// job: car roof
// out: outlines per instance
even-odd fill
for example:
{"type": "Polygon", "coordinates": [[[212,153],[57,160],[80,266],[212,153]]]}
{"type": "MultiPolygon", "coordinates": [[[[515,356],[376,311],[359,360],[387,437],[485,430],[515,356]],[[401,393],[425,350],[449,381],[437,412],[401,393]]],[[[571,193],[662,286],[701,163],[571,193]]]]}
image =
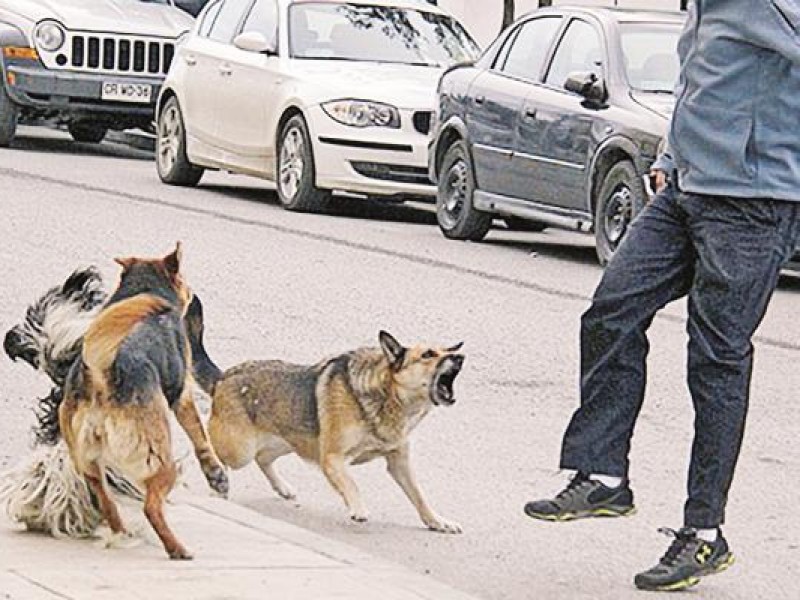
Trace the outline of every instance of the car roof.
{"type": "Polygon", "coordinates": [[[623,23],[645,22],[650,23],[657,22],[682,24],[686,18],[686,13],[681,11],[667,10],[650,10],[608,7],[596,7],[561,5],[556,7],[537,9],[527,13],[526,16],[549,13],[562,14],[576,14],[593,15],[603,19],[623,23]]]}
{"type": "Polygon", "coordinates": [[[324,4],[328,3],[335,4],[348,3],[346,4],[364,5],[381,6],[408,9],[424,10],[426,12],[440,14],[449,16],[448,12],[435,5],[431,4],[425,0],[281,0],[283,5],[314,3],[324,4]]]}

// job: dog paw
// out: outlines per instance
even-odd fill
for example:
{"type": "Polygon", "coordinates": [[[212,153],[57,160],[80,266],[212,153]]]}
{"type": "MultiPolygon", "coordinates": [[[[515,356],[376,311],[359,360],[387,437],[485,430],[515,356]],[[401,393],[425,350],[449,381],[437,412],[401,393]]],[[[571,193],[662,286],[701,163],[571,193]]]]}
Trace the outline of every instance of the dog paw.
{"type": "Polygon", "coordinates": [[[224,498],[227,498],[229,491],[229,480],[225,471],[222,467],[216,466],[209,470],[206,474],[207,481],[212,490],[224,498]]]}
{"type": "Polygon", "coordinates": [[[134,548],[141,544],[142,540],[131,533],[127,531],[115,532],[108,531],[107,533],[101,534],[101,543],[104,548],[109,549],[119,549],[134,548]]]}
{"type": "Polygon", "coordinates": [[[296,500],[297,497],[295,491],[291,488],[287,486],[275,490],[278,495],[285,500],[290,501],[296,500]]]}
{"type": "Polygon", "coordinates": [[[363,523],[368,521],[369,516],[366,510],[360,511],[354,511],[350,513],[350,517],[352,521],[359,523],[363,523]]]}
{"type": "Polygon", "coordinates": [[[431,530],[439,533],[454,534],[459,534],[463,532],[462,526],[453,521],[449,521],[440,517],[436,517],[425,522],[425,525],[431,530]]]}
{"type": "Polygon", "coordinates": [[[193,560],[193,555],[183,547],[179,546],[179,547],[169,550],[167,552],[171,560],[193,560]]]}

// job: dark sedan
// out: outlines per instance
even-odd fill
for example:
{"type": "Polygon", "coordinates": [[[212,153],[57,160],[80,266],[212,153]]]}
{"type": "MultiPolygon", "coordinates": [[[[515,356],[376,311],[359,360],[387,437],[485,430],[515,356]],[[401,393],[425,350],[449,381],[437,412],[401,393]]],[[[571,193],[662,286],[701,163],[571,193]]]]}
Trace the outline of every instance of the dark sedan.
{"type": "Polygon", "coordinates": [[[437,217],[442,232],[451,239],[481,240],[489,231],[494,217],[503,217],[510,227],[533,229],[555,226],[595,232],[598,259],[604,264],[614,252],[633,217],[646,201],[646,176],[663,139],[674,102],[672,91],[678,74],[677,42],[684,20],[684,13],[631,11],[603,8],[557,8],[534,11],[508,28],[475,64],[457,66],[444,73],[438,88],[438,107],[430,150],[430,174],[438,184],[437,217]]]}

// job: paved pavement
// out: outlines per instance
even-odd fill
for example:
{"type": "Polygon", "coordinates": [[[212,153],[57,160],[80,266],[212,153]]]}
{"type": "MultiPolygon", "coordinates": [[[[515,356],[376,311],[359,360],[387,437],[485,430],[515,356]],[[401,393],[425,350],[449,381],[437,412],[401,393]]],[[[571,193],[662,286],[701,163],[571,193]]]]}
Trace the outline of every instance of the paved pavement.
{"type": "Polygon", "coordinates": [[[167,514],[171,527],[195,556],[194,561],[170,561],[149,531],[132,547],[106,548],[101,540],[58,539],[25,531],[2,517],[0,521],[0,546],[3,556],[0,568],[0,600],[161,600],[243,600],[271,598],[285,600],[338,600],[469,600],[474,597],[454,590],[429,578],[284,522],[268,518],[224,500],[182,494],[173,499],[167,514]]]}

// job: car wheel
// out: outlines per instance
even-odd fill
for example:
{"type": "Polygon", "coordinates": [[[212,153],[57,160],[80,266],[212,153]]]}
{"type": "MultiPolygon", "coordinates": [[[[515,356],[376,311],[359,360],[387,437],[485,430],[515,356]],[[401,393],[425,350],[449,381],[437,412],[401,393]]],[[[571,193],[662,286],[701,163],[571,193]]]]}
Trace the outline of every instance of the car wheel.
{"type": "MultiPolygon", "coordinates": [[[[8,147],[15,137],[19,110],[17,106],[10,98],[2,81],[0,81],[0,147],[8,147]]],[[[3,72],[0,68],[0,76],[3,72]]]]}
{"type": "Polygon", "coordinates": [[[598,259],[601,265],[606,265],[621,242],[635,216],[645,206],[645,192],[636,172],[634,165],[628,159],[615,163],[604,177],[596,201],[594,226],[598,259]]]}
{"type": "Polygon", "coordinates": [[[204,169],[194,165],[188,160],[186,149],[186,138],[185,127],[181,111],[176,97],[171,97],[160,112],[158,117],[156,147],[156,164],[158,174],[162,182],[172,185],[183,186],[195,186],[203,176],[204,169]]]}
{"type": "Polygon", "coordinates": [[[108,129],[104,127],[93,125],[89,123],[75,122],[68,123],[68,131],[75,142],[86,143],[100,143],[106,136],[108,129]]]}
{"type": "Polygon", "coordinates": [[[311,142],[306,123],[302,116],[296,115],[287,121],[281,130],[277,152],[277,193],[282,206],[288,210],[300,212],[319,212],[325,208],[331,196],[331,191],[318,189],[315,185],[316,173],[311,142]]]}
{"type": "Polygon", "coordinates": [[[473,205],[473,196],[475,189],[475,178],[466,144],[462,141],[457,141],[448,149],[443,160],[438,181],[436,208],[437,221],[443,234],[450,239],[480,241],[485,237],[492,225],[492,215],[478,210],[473,205]]]}
{"type": "Polygon", "coordinates": [[[539,221],[523,219],[518,217],[504,217],[503,219],[508,229],[514,231],[537,232],[544,231],[548,225],[539,221]]]}

